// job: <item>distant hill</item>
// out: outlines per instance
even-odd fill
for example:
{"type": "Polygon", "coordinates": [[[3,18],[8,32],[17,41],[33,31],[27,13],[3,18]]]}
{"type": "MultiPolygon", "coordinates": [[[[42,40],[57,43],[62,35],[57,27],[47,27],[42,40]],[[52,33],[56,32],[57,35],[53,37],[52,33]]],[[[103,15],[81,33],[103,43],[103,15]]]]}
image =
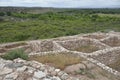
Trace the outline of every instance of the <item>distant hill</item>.
{"type": "Polygon", "coordinates": [[[47,8],[43,7],[0,7],[0,12],[19,12],[32,13],[41,13],[48,12],[57,11],[66,10],[64,9],[57,8],[45,7],[47,8]]]}

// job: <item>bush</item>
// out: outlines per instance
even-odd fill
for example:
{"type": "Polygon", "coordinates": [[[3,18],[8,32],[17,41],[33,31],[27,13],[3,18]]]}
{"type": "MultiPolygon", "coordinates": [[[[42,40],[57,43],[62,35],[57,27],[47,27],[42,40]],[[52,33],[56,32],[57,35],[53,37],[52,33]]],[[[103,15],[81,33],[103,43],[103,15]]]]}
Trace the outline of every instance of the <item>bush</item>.
{"type": "Polygon", "coordinates": [[[1,57],[7,60],[13,60],[17,58],[21,58],[25,60],[29,59],[28,58],[28,55],[25,53],[23,49],[16,49],[18,50],[13,50],[9,52],[3,56],[1,57]]]}

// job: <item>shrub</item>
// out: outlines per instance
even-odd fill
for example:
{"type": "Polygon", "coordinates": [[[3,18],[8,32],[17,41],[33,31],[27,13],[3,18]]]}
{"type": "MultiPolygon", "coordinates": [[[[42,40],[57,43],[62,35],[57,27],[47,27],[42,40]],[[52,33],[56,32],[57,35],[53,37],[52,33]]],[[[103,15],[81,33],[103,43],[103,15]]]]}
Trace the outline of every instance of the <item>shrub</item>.
{"type": "Polygon", "coordinates": [[[28,55],[25,53],[23,49],[16,49],[18,50],[13,50],[7,53],[3,56],[1,57],[7,60],[12,60],[17,58],[21,58],[27,60],[28,59],[28,55]]]}

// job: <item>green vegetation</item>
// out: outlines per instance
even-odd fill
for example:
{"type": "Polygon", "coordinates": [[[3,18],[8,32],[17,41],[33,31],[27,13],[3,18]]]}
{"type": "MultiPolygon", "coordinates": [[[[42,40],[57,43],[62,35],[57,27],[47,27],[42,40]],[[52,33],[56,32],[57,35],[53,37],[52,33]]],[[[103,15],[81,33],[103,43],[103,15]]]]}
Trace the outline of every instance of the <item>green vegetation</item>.
{"type": "Polygon", "coordinates": [[[23,49],[16,49],[18,50],[14,50],[9,52],[2,56],[2,58],[6,59],[7,60],[13,60],[17,58],[19,58],[27,60],[28,59],[28,55],[25,53],[23,49]]]}
{"type": "Polygon", "coordinates": [[[9,42],[19,41],[30,40],[42,39],[59,37],[60,36],[65,36],[74,35],[82,33],[90,33],[99,31],[106,32],[113,30],[116,31],[120,31],[120,17],[116,17],[119,16],[120,14],[120,9],[79,9],[68,9],[68,10],[56,12],[52,11],[52,12],[41,13],[35,14],[24,12],[0,12],[1,17],[0,18],[0,43],[9,42]],[[117,16],[112,16],[107,15],[108,14],[117,15],[117,16]],[[106,14],[106,15],[103,16],[99,15],[102,14],[106,14]]]}

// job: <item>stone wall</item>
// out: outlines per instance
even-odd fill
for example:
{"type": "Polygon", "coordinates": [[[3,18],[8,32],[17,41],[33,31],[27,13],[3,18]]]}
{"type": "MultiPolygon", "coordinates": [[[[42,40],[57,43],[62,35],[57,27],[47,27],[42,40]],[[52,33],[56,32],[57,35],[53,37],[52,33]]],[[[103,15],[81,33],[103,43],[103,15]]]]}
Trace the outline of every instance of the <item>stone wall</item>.
{"type": "MultiPolygon", "coordinates": [[[[101,54],[96,55],[92,55],[92,59],[93,58],[101,62],[102,63],[106,64],[107,65],[114,63],[120,58],[120,47],[115,47],[117,48],[111,48],[108,50],[101,51],[101,54]]],[[[97,54],[97,53],[96,52],[96,54],[97,54]]]]}
{"type": "Polygon", "coordinates": [[[100,41],[94,39],[84,38],[81,37],[81,38],[76,39],[72,40],[58,41],[56,42],[58,43],[65,48],[69,50],[75,51],[75,49],[80,47],[83,46],[92,45],[99,49],[99,50],[102,49],[109,48],[109,46],[105,45],[105,44],[100,42],[100,41]]]}

